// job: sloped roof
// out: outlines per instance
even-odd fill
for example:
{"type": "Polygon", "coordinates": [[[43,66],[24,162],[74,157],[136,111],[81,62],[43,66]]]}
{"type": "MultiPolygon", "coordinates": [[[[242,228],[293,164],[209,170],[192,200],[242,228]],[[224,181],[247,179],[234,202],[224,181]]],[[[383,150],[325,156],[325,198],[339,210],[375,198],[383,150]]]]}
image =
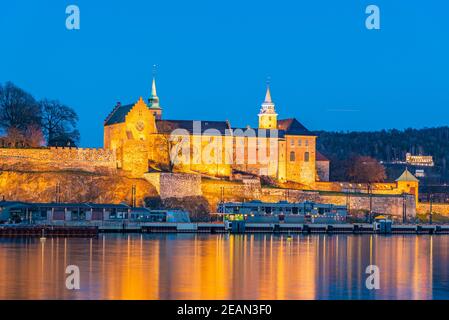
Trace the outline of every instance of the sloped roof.
{"type": "Polygon", "coordinates": [[[311,132],[295,118],[292,118],[288,119],[278,120],[278,129],[283,130],[285,131],[285,135],[297,135],[310,136],[314,136],[316,135],[311,132]]]}
{"type": "Polygon", "coordinates": [[[117,105],[105,121],[105,126],[125,122],[126,115],[129,113],[135,104],[130,104],[126,105],[117,105]]]}
{"type": "Polygon", "coordinates": [[[407,168],[406,168],[404,172],[402,174],[398,179],[395,180],[398,182],[419,182],[419,181],[413,174],[409,172],[407,168]]]}
{"type": "MultiPolygon", "coordinates": [[[[190,134],[203,134],[207,130],[215,129],[219,131],[221,135],[226,135],[226,131],[231,129],[227,121],[215,121],[193,120],[156,120],[156,126],[159,133],[169,134],[176,129],[182,129],[186,130],[190,134]],[[200,126],[200,132],[194,131],[194,125],[200,126]]],[[[214,135],[213,132],[207,132],[211,135],[214,135]]]]}
{"type": "Polygon", "coordinates": [[[331,161],[321,153],[318,151],[316,151],[316,161],[329,161],[327,162],[331,161]]]}

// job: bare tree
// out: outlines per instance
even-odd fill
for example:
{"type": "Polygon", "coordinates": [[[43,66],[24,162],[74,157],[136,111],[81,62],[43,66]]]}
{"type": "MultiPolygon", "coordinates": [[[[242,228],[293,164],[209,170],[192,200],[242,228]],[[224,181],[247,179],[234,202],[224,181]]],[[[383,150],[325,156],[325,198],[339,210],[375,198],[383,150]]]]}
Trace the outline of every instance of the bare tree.
{"type": "Polygon", "coordinates": [[[9,128],[8,127],[5,138],[6,146],[11,147],[22,147],[26,144],[24,142],[25,138],[24,134],[18,129],[13,127],[9,128]]]}
{"type": "Polygon", "coordinates": [[[41,118],[41,110],[39,105],[31,95],[15,85],[9,81],[3,86],[0,85],[0,126],[5,132],[12,128],[18,129],[23,134],[30,126],[39,126],[41,118]]]}
{"type": "Polygon", "coordinates": [[[384,166],[379,163],[376,159],[366,156],[357,156],[352,159],[350,166],[348,170],[348,177],[350,181],[355,182],[372,184],[370,183],[382,182],[386,179],[386,175],[384,166]]]}
{"type": "Polygon", "coordinates": [[[4,147],[22,148],[27,147],[37,148],[43,146],[45,142],[45,140],[41,130],[39,126],[35,125],[34,126],[30,126],[23,132],[16,128],[9,128],[7,131],[6,136],[2,139],[4,143],[4,147]]]}
{"type": "Polygon", "coordinates": [[[35,125],[31,126],[29,126],[25,132],[25,142],[28,147],[35,147],[33,148],[42,147],[45,143],[45,139],[42,130],[39,126],[35,125]]]}
{"type": "Polygon", "coordinates": [[[39,102],[42,110],[42,128],[47,140],[47,144],[51,146],[60,146],[75,145],[79,140],[79,132],[76,128],[78,119],[78,116],[73,109],[55,100],[49,100],[45,99],[39,102]]]}

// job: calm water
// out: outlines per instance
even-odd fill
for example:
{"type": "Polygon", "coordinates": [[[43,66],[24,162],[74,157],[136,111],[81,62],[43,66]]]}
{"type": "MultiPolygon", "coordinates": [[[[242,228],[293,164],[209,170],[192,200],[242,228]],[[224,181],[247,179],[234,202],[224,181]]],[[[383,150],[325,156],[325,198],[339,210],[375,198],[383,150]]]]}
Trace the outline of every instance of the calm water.
{"type": "Polygon", "coordinates": [[[449,236],[383,236],[325,235],[295,236],[289,241],[286,236],[270,235],[248,235],[244,236],[214,235],[108,235],[93,239],[48,239],[44,244],[37,239],[0,239],[0,299],[367,299],[449,299],[449,236]],[[78,265],[81,273],[81,291],[70,291],[65,288],[65,269],[67,265],[78,265]],[[373,263],[380,268],[380,290],[369,291],[365,286],[365,268],[373,263]]]}

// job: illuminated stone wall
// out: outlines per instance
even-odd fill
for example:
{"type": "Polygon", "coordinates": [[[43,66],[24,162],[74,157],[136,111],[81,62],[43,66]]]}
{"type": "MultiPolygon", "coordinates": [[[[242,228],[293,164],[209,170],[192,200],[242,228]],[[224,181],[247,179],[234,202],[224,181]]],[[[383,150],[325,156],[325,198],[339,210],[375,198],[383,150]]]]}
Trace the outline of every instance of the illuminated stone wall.
{"type": "MultiPolygon", "coordinates": [[[[375,183],[371,184],[371,190],[373,194],[386,195],[400,195],[404,193],[415,195],[416,199],[418,199],[418,182],[386,182],[384,183],[375,183]]],[[[368,184],[364,183],[335,182],[334,182],[315,182],[312,187],[313,190],[329,191],[338,192],[346,192],[346,191],[354,193],[360,192],[361,193],[367,193],[369,188],[368,184]]]]}
{"type": "MultiPolygon", "coordinates": [[[[349,205],[350,210],[369,210],[370,204],[370,197],[366,194],[348,194],[328,192],[292,190],[272,189],[264,188],[262,191],[262,201],[272,202],[283,201],[281,200],[292,202],[313,201],[319,203],[329,203],[339,205],[349,205]]],[[[402,219],[404,198],[399,195],[383,195],[379,194],[372,196],[372,209],[374,213],[389,214],[402,219]]],[[[415,217],[416,213],[416,205],[414,196],[410,195],[406,197],[406,204],[407,216],[411,217],[415,217]]]]}
{"type": "Polygon", "coordinates": [[[202,196],[201,183],[201,176],[196,174],[172,173],[163,173],[159,172],[157,173],[148,173],[144,174],[144,178],[154,187],[159,195],[162,199],[171,198],[181,198],[193,196],[202,196]]]}
{"type": "Polygon", "coordinates": [[[142,177],[144,173],[148,172],[148,150],[146,141],[132,140],[127,140],[123,145],[123,154],[125,155],[122,160],[122,168],[125,174],[131,177],[138,178],[142,177]]]}
{"type": "Polygon", "coordinates": [[[304,136],[287,136],[285,143],[285,154],[286,180],[299,183],[306,185],[312,185],[316,180],[316,137],[304,136]]]}
{"type": "Polygon", "coordinates": [[[105,149],[58,148],[15,149],[10,148],[0,148],[0,170],[15,171],[82,171],[100,173],[116,173],[116,160],[115,153],[105,149]]]}
{"type": "Polygon", "coordinates": [[[319,181],[328,182],[330,177],[330,162],[328,161],[317,161],[316,164],[317,173],[319,180],[319,181]]]}
{"type": "MultiPolygon", "coordinates": [[[[289,189],[267,188],[256,187],[254,184],[249,184],[242,182],[218,182],[211,180],[203,180],[202,187],[203,194],[209,202],[212,210],[215,210],[223,195],[224,201],[231,202],[236,202],[256,200],[260,200],[264,202],[272,202],[287,201],[292,202],[313,201],[319,203],[329,203],[339,205],[345,205],[349,204],[350,210],[369,210],[370,198],[367,194],[352,194],[348,195],[343,193],[311,191],[295,190],[289,189]]],[[[375,213],[392,214],[398,218],[402,218],[404,197],[397,195],[372,195],[372,208],[375,213]]],[[[416,206],[413,195],[406,197],[407,216],[414,217],[416,214],[416,206]]]]}
{"type": "MultiPolygon", "coordinates": [[[[432,203],[432,212],[435,213],[445,216],[449,217],[449,204],[445,203],[432,203]]],[[[427,216],[430,212],[430,203],[426,202],[419,202],[417,206],[417,213],[420,214],[427,214],[427,216]]]]}
{"type": "Polygon", "coordinates": [[[218,181],[210,179],[203,179],[201,185],[202,193],[209,203],[212,211],[216,210],[218,203],[223,199],[228,202],[238,202],[256,200],[260,200],[262,189],[259,183],[256,182],[252,179],[235,182],[227,181],[218,181]]]}
{"type": "Polygon", "coordinates": [[[279,171],[279,152],[278,154],[279,146],[279,140],[276,138],[257,138],[253,137],[233,136],[233,152],[232,156],[233,162],[232,168],[239,171],[246,172],[256,175],[267,176],[278,179],[279,171]]]}

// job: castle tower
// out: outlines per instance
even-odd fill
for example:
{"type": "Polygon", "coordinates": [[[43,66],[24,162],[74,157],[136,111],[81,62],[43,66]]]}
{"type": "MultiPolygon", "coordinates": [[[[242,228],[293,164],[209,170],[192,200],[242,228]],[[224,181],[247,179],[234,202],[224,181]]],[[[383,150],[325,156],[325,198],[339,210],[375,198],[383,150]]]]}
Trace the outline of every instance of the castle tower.
{"type": "Polygon", "coordinates": [[[260,113],[258,114],[259,118],[259,128],[262,129],[276,129],[277,127],[277,117],[278,115],[275,110],[275,105],[272,100],[271,95],[269,84],[267,84],[267,90],[265,99],[266,100],[262,103],[260,113]]]}
{"type": "Polygon", "coordinates": [[[159,103],[159,99],[157,95],[156,86],[156,82],[155,77],[153,77],[152,88],[152,90],[150,98],[148,100],[149,104],[149,108],[153,113],[156,119],[159,120],[162,118],[162,108],[161,108],[159,103]]]}
{"type": "Polygon", "coordinates": [[[402,174],[397,180],[396,178],[397,189],[404,193],[411,194],[415,196],[416,205],[418,201],[419,180],[406,168],[404,172],[402,174]]]}

